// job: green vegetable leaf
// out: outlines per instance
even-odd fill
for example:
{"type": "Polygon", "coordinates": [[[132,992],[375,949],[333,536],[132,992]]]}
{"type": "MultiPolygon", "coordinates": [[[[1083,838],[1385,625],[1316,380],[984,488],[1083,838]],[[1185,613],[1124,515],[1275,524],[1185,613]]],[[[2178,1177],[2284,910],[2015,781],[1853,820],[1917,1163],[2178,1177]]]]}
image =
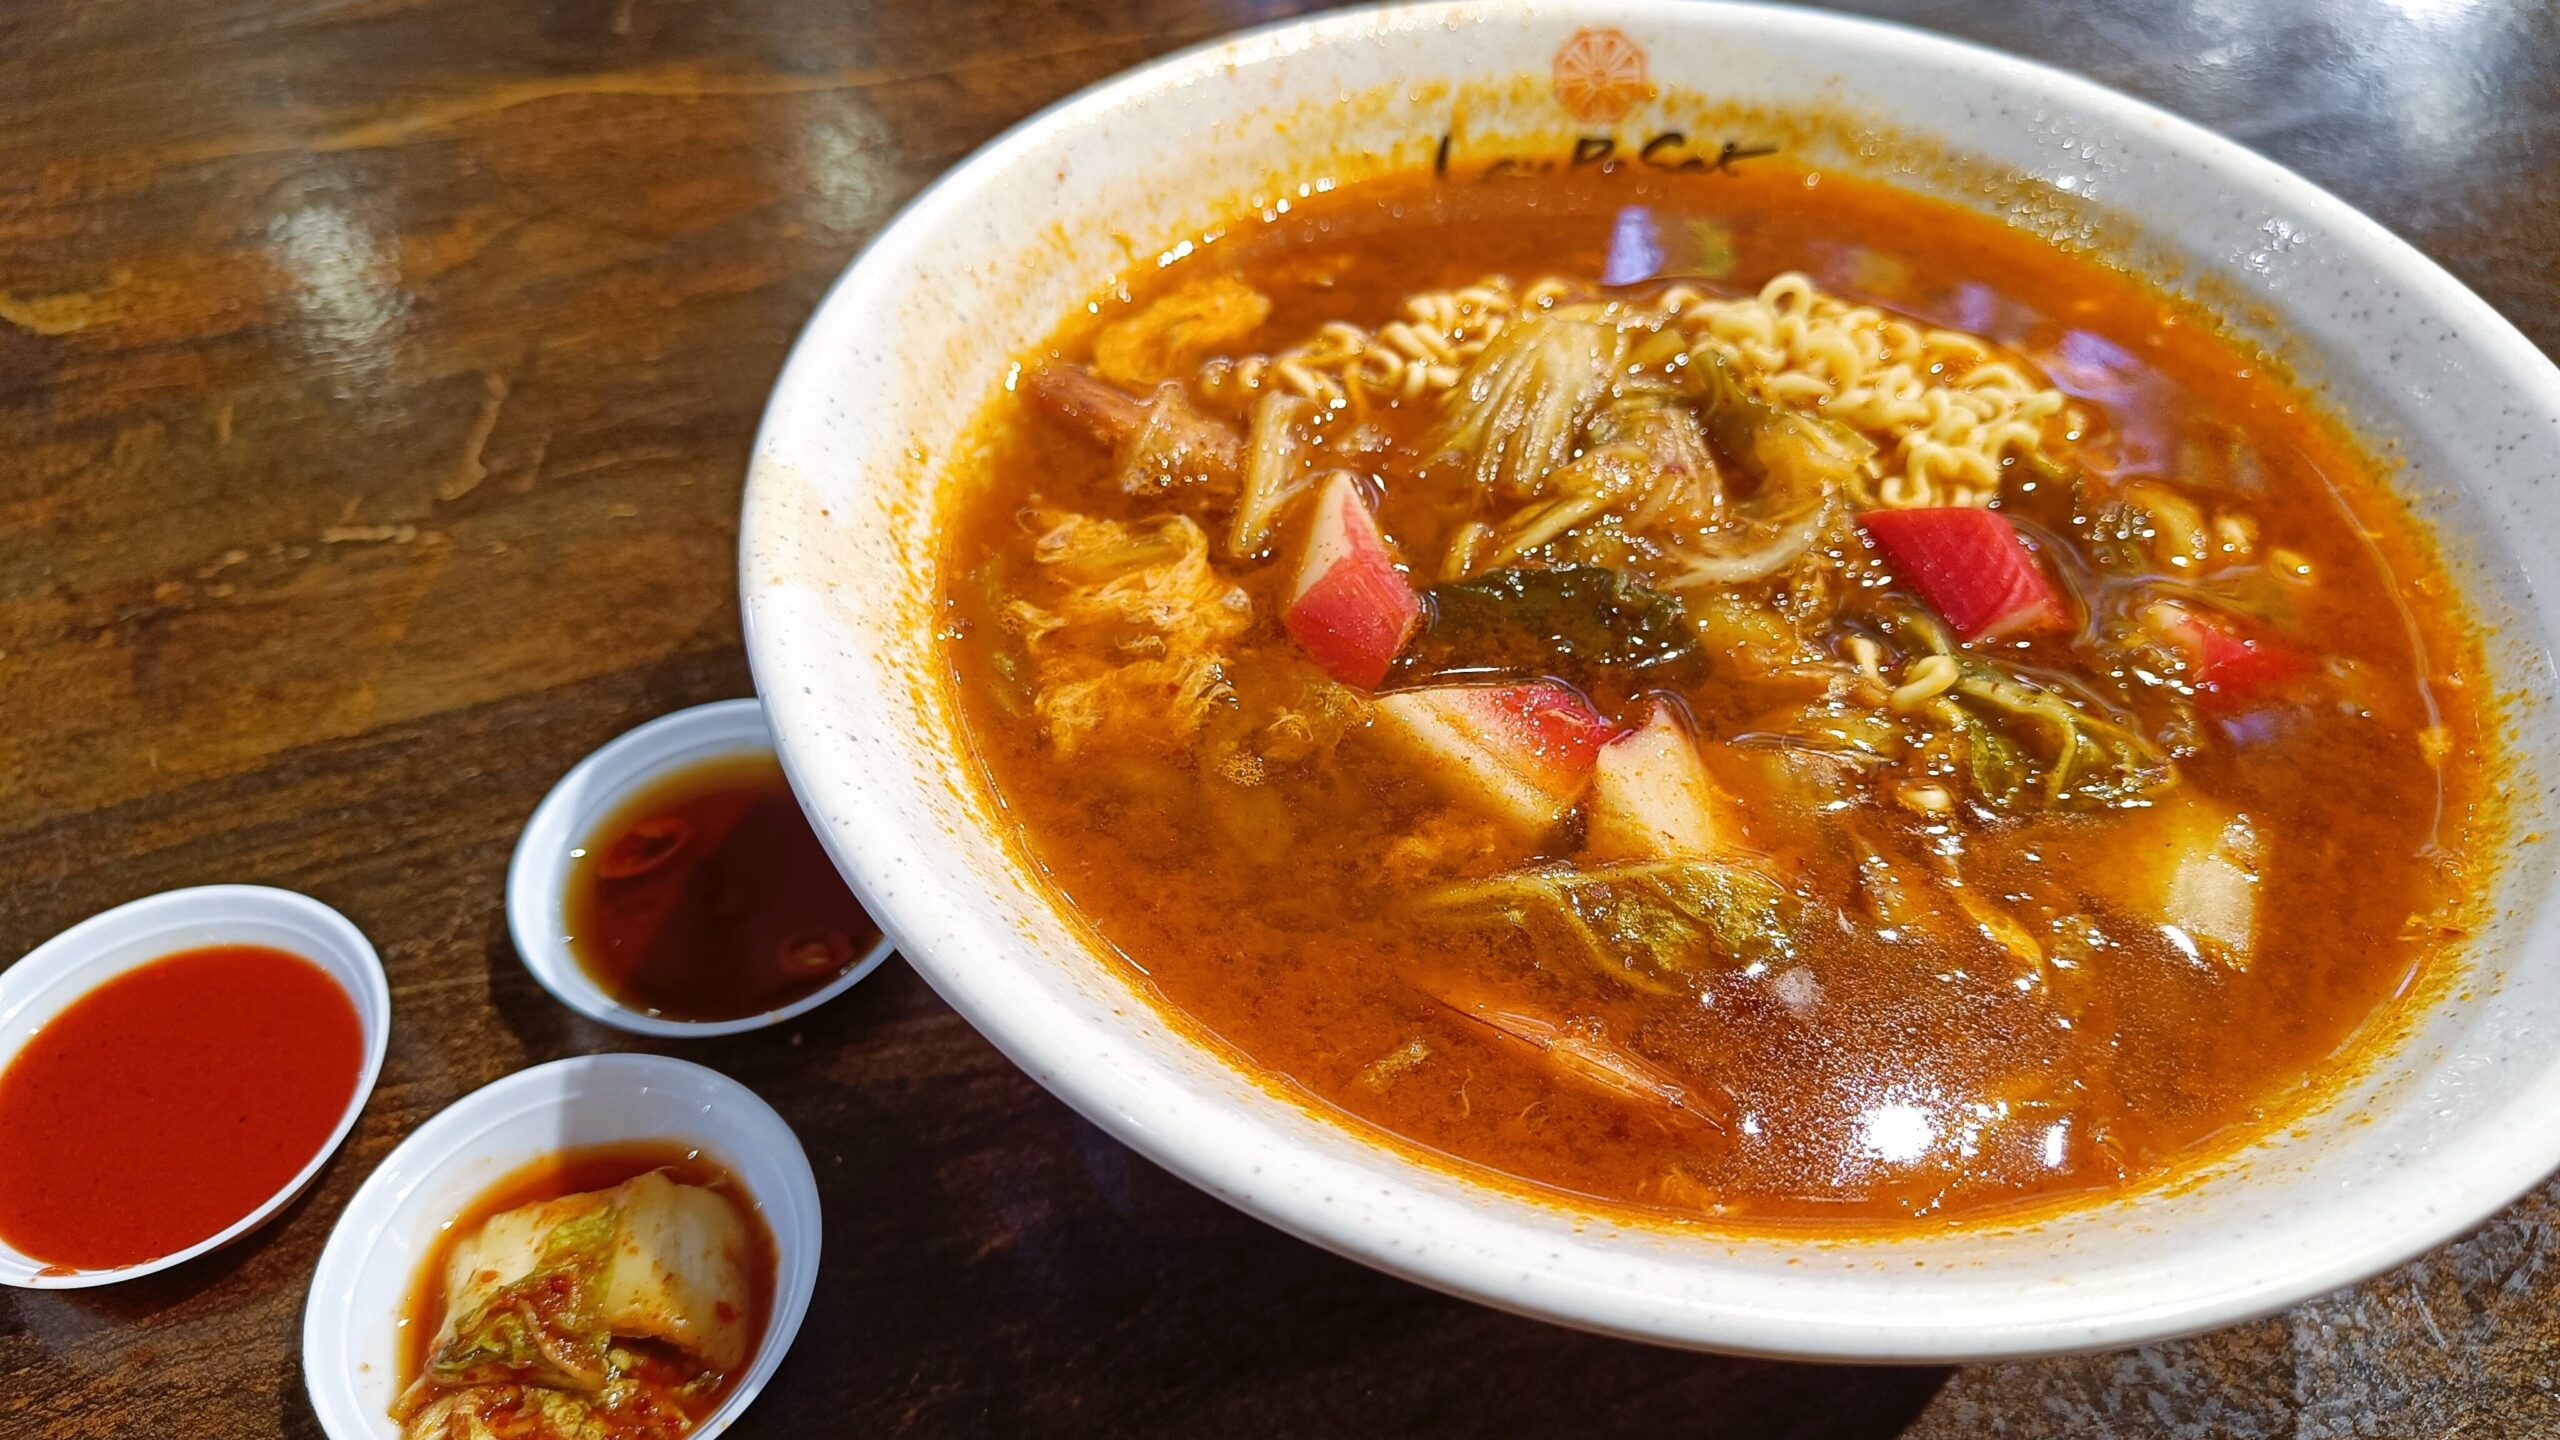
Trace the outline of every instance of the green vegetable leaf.
{"type": "Polygon", "coordinates": [[[1609,392],[1626,354],[1628,338],[1604,306],[1581,305],[1524,314],[1494,335],[1446,397],[1444,421],[1434,446],[1471,454],[1475,477],[1483,486],[1516,499],[1530,499],[1548,474],[1571,460],[1586,423],[1609,392]]]}
{"type": "Polygon", "coordinates": [[[1995,810],[2006,812],[2031,804],[2037,797],[2034,761],[1997,726],[1983,721],[1960,705],[1949,705],[1947,717],[1963,738],[1963,761],[1967,778],[1978,799],[1995,810]]]}
{"type": "Polygon", "coordinates": [[[1874,444],[1843,423],[1787,409],[1756,397],[1723,359],[1708,352],[1679,372],[1700,403],[1706,431],[1719,453],[1761,477],[1764,492],[1755,503],[1771,512],[1792,510],[1835,493],[1848,485],[1875,451],[1874,444]]]}
{"type": "Polygon", "coordinates": [[[1604,566],[1567,566],[1553,569],[1505,569],[1429,589],[1426,626],[1398,663],[1396,675],[1407,681],[1460,673],[1551,675],[1588,688],[1607,678],[1631,684],[1682,685],[1704,678],[1705,656],[1680,600],[1604,566]]]}
{"type": "Polygon", "coordinates": [[[428,1375],[439,1384],[466,1385],[509,1379],[593,1389],[607,1373],[607,1336],[598,1316],[598,1305],[611,1265],[621,1217],[615,1206],[599,1204],[554,1226],[545,1236],[535,1269],[499,1288],[456,1325],[454,1333],[429,1360],[428,1375]]]}
{"type": "Polygon", "coordinates": [[[1946,708],[1966,739],[1966,765],[1977,794],[1995,810],[2010,810],[2042,805],[2065,809],[2112,808],[2140,799],[2175,782],[2169,757],[2148,739],[2120,724],[2071,703],[2061,695],[2009,675],[1983,662],[1966,660],[1955,693],[1962,701],[1946,708]]]}
{"type": "Polygon", "coordinates": [[[1442,887],[1423,898],[1428,911],[1461,922],[1514,928],[1526,923],[1553,924],[1583,946],[1595,964],[1643,989],[1666,993],[1694,980],[1705,967],[1720,960],[1745,966],[1774,962],[1793,953],[1783,888],[1769,876],[1745,866],[1699,858],[1624,863],[1585,868],[1554,864],[1442,887]]]}

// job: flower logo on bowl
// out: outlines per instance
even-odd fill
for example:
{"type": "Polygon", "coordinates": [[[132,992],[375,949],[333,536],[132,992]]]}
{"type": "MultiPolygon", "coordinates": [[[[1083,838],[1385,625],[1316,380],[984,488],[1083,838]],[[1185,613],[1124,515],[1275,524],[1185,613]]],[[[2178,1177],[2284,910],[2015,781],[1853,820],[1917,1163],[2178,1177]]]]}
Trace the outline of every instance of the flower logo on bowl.
{"type": "Polygon", "coordinates": [[[1653,96],[1645,50],[1619,28],[1594,26],[1581,28],[1558,50],[1553,63],[1552,88],[1556,100],[1579,121],[1598,124],[1613,123],[1623,118],[1637,103],[1653,96]]]}

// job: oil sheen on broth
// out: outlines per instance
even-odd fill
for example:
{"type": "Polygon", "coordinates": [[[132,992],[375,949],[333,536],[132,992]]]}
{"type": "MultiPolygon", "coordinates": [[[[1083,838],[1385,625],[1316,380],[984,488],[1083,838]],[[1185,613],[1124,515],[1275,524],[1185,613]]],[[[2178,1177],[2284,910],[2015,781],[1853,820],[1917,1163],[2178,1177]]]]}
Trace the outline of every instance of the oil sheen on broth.
{"type": "Polygon", "coordinates": [[[985,457],[953,482],[942,582],[960,712],[1029,857],[1146,986],[1268,1074],[1429,1153],[1602,1203],[1750,1225],[1933,1223],[2099,1192],[2158,1174],[2295,1106],[2451,936],[2475,831],[2480,723],[2463,682],[2474,651],[2429,551],[2357,454],[2179,302],[1988,219],[1867,183],[1763,168],[1745,175],[1380,179],[1253,221],[1063,329],[987,419],[985,457]]]}

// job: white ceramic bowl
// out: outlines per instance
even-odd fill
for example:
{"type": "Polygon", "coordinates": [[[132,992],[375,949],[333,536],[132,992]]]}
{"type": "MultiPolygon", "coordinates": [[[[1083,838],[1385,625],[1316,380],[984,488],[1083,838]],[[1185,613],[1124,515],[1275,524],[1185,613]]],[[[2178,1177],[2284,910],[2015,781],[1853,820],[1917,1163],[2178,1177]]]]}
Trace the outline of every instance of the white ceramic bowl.
{"type": "Polygon", "coordinates": [[[564,919],[567,884],[576,852],[616,807],[661,778],[705,761],[773,751],[761,703],[750,698],[706,704],[660,717],[617,737],[572,767],[538,805],[521,834],[509,868],[506,903],[511,936],[530,973],[558,1000],[586,1016],[627,1032],[674,1038],[701,1038],[740,1033],[778,1024],[826,1003],[870,974],[896,947],[885,933],[850,968],[820,989],[776,1009],[728,1020],[685,1020],[633,1010],[596,983],[571,953],[564,919]]]}
{"type": "Polygon", "coordinates": [[[58,1269],[0,1244],[0,1284],[28,1288],[85,1288],[154,1274],[221,1247],[258,1227],[305,1189],[348,1134],[372,1092],[385,1054],[390,1024],[390,995],[380,960],[366,937],[334,909],[298,893],[258,886],[219,885],[162,892],[95,915],[56,936],[0,973],[0,1072],[40,1027],[102,983],[164,956],[208,946],[251,945],[286,951],[315,963],[345,990],[357,1011],[363,1044],[363,1063],[354,1091],[324,1144],[282,1189],[237,1222],[197,1244],[147,1262],[107,1269],[58,1269]]]}
{"type": "Polygon", "coordinates": [[[760,1347],[733,1393],[692,1434],[706,1440],[731,1426],[771,1378],[792,1342],[814,1291],[821,1236],[819,1195],[806,1155],[786,1122],[744,1085],[705,1067],[666,1057],[610,1053],[562,1060],[516,1072],[453,1103],[399,1145],[364,1182],[335,1226],[317,1264],[303,1322],[305,1384],[322,1427],[333,1440],[397,1440],[388,1410],[397,1398],[401,1313],[421,1264],[445,1224],[510,1172],[559,1150],[640,1141],[671,1141],[699,1149],[726,1168],[754,1199],[773,1235],[778,1268],[772,1316],[760,1347]]]}
{"type": "MultiPolygon", "coordinates": [[[[1239,202],[1430,161],[1455,112],[1470,164],[1499,144],[1554,161],[1594,130],[1616,136],[1621,155],[1666,128],[1702,143],[1787,136],[1799,163],[1881,177],[1981,209],[2018,194],[2062,201],[2044,214],[2123,216],[2090,232],[2101,251],[2225,296],[2237,325],[2260,303],[2284,332],[2258,331],[2360,432],[2406,462],[2404,492],[2444,538],[2453,573],[2488,626],[2495,677],[2530,718],[2551,698],[2560,375],[2501,318],[2407,245],[2304,180],[2196,127],[2069,75],[1897,28],[1787,8],[1589,2],[1358,11],[1266,29],[1156,63],[1058,105],[988,145],[912,204],[828,294],[779,381],[752,459],[740,564],[750,656],[785,762],[840,863],[926,979],[1033,1077],[1149,1157],[1282,1228],[1390,1271],[1489,1303],[1603,1331],[1725,1350],[1860,1359],[1951,1360],[2127,1344],[2242,1320],[2370,1275],[2470,1227],[2560,1163],[2560,967],[2552,967],[2554,846],[2519,846],[2497,881],[2498,921],[2474,944],[2462,985],[2418,1017],[2409,1038],[2301,1121],[2176,1184],[2027,1226],[1853,1242],[1718,1237],[1627,1224],[1497,1192],[1402,1159],[1273,1093],[1179,1033],[1087,948],[1005,849],[937,680],[933,482],[1014,360],[1110,278],[1234,215],[1239,202]],[[1647,51],[1657,94],[1613,126],[1571,120],[1542,81],[1562,46],[1584,26],[1614,26],[1647,51]],[[1770,120],[1818,111],[1845,118],[1789,135],[1770,120]]],[[[2516,734],[2516,833],[2550,828],[2544,788],[2560,729],[2533,725],[2516,734]]]]}

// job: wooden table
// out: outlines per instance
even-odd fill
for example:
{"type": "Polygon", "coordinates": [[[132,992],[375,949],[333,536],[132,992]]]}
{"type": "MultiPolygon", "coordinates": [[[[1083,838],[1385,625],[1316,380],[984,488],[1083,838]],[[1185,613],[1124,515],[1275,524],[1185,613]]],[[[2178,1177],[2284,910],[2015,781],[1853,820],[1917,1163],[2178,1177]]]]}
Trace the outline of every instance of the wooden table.
{"type": "MultiPolygon", "coordinates": [[[[0,1292],[0,1437],[317,1436],[298,1368],[299,1315],[315,1254],[353,1189],[396,1141],[457,1095],[536,1060],[635,1045],[552,1004],[514,959],[499,908],[509,844],[537,797],[579,755],[653,713],[748,691],[731,573],[740,478],[766,387],[824,285],[902,199],[1002,126],[1055,97],[1172,47],[1302,7],[1287,0],[813,3],[772,0],[16,0],[0,30],[0,956],[114,903],[173,886],[228,880],[290,885],[337,905],[373,935],[393,975],[397,1023],[380,1090],[315,1190],[251,1240],[150,1281],[65,1295],[0,1292]]],[[[2560,1434],[2560,1190],[2545,1188],[2476,1235],[2389,1276],[2258,1324],[2129,1353],[1964,1369],[1839,1369],[1694,1357],[1576,1335],[1429,1294],[1288,1240],[1134,1158],[1021,1076],[896,964],[787,1030],[681,1048],[766,1094],[806,1139],[825,1191],[827,1276],[797,1347],[739,1435],[1512,1435],[2300,1437],[2560,1434]]],[[[2279,0],[1994,6],[1913,0],[1868,7],[2087,72],[2231,134],[2329,186],[2436,256],[2549,349],[2560,336],[2560,21],[2546,0],[2279,0]]]]}

